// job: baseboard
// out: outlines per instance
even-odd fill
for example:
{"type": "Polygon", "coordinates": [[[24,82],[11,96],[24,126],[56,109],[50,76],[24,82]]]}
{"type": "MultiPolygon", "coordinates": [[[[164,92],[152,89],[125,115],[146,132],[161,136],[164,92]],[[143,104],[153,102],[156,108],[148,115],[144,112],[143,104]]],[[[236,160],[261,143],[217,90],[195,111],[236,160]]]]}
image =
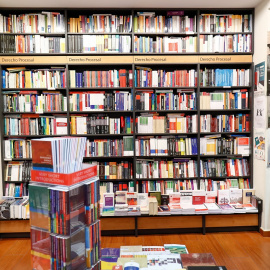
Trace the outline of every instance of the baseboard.
{"type": "Polygon", "coordinates": [[[270,231],[264,231],[264,230],[260,228],[260,234],[264,237],[270,237],[270,231]]]}

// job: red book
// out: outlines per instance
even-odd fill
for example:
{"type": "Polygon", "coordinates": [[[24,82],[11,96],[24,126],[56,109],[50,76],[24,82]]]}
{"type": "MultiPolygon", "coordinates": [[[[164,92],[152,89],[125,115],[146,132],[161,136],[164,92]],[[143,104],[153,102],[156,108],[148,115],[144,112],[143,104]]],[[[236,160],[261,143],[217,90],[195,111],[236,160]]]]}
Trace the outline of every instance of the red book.
{"type": "Polygon", "coordinates": [[[202,190],[195,190],[193,191],[192,200],[192,204],[195,205],[199,205],[205,203],[205,198],[206,192],[202,190]]]}

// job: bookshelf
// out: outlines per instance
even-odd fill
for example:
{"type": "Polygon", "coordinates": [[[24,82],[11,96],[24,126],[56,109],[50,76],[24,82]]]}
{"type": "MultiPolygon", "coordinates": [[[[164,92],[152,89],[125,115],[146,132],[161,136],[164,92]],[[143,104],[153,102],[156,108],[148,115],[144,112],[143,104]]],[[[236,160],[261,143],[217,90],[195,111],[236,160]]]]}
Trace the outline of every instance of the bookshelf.
{"type": "MultiPolygon", "coordinates": [[[[49,110],[23,111],[1,111],[4,128],[4,119],[20,120],[31,115],[40,117],[65,118],[66,135],[75,136],[86,136],[88,141],[88,151],[84,162],[100,162],[101,185],[110,182],[107,189],[123,187],[141,192],[146,189],[142,182],[151,181],[187,181],[188,185],[195,182],[199,188],[201,180],[212,178],[213,182],[229,179],[249,179],[249,186],[253,187],[253,157],[252,152],[246,156],[235,152],[206,153],[201,155],[201,146],[204,138],[218,134],[223,139],[242,137],[249,137],[250,149],[253,136],[252,128],[246,128],[246,122],[251,127],[253,123],[253,65],[252,61],[253,47],[254,9],[175,9],[120,9],[116,11],[111,9],[68,9],[62,8],[43,13],[43,9],[12,10],[4,9],[0,12],[7,19],[10,13],[14,14],[13,20],[21,14],[32,14],[37,30],[22,32],[10,30],[0,32],[1,44],[9,38],[10,48],[0,48],[1,86],[5,81],[3,74],[10,68],[24,67],[28,70],[62,70],[65,74],[60,87],[14,87],[1,89],[1,104],[6,100],[13,100],[16,94],[24,96],[33,91],[33,95],[42,96],[50,101],[61,99],[60,105],[49,110]],[[244,176],[238,173],[204,175],[200,166],[209,159],[213,161],[221,160],[238,161],[244,160],[247,165],[244,176]],[[168,173],[161,175],[158,171],[154,174],[149,175],[138,172],[139,164],[150,167],[154,164],[168,164],[174,168],[189,162],[190,173],[180,175],[168,173]],[[22,36],[22,40],[37,38],[54,39],[49,47],[49,52],[40,50],[16,51],[14,45],[17,36],[22,36]],[[49,16],[60,23],[54,25],[53,30],[40,30],[43,25],[36,22],[49,16]],[[224,83],[217,81],[214,86],[209,78],[219,78],[217,74],[233,79],[224,83]],[[223,105],[210,103],[210,97],[221,93],[223,105]],[[216,124],[219,119],[224,120],[224,129],[211,128],[211,121],[216,124]],[[239,120],[241,114],[242,128],[232,128],[232,123],[239,120]],[[154,130],[146,129],[145,122],[156,123],[154,130]],[[148,146],[147,151],[153,149],[148,154],[138,147],[140,143],[148,146]],[[184,145],[185,151],[176,151],[175,146],[179,143],[184,145]],[[166,150],[154,148],[159,144],[172,147],[166,150]],[[205,128],[201,125],[203,118],[206,123],[205,128]],[[242,15],[243,23],[237,23],[242,15]],[[219,107],[224,105],[228,106],[224,110],[219,107]],[[102,108],[103,98],[107,102],[102,108]],[[90,100],[96,100],[92,103],[85,104],[90,100]],[[232,48],[227,46],[232,40],[232,48]],[[56,51],[53,45],[62,50],[56,51]],[[80,103],[81,98],[85,103],[80,103]],[[89,22],[93,22],[91,28],[89,22]]],[[[46,136],[42,133],[32,134],[5,133],[5,128],[2,133],[2,164],[5,169],[9,161],[30,162],[31,158],[29,152],[23,156],[6,156],[5,141],[15,139],[29,140],[35,137],[46,136]]],[[[4,192],[6,183],[3,169],[4,192]]],[[[62,133],[48,136],[62,136],[62,133]]]]}

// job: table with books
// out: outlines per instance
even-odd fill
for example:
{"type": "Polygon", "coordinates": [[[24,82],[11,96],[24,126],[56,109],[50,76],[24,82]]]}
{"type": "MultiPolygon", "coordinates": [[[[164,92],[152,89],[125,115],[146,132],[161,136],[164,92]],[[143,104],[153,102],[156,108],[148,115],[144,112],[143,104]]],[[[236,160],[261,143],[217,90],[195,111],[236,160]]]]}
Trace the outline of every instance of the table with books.
{"type": "Polygon", "coordinates": [[[132,246],[122,246],[119,248],[103,248],[101,251],[101,270],[146,270],[150,269],[155,270],[179,270],[183,269],[190,270],[226,270],[226,266],[217,266],[215,259],[211,253],[189,253],[185,245],[177,244],[165,244],[162,246],[144,246],[140,245],[132,246]]]}

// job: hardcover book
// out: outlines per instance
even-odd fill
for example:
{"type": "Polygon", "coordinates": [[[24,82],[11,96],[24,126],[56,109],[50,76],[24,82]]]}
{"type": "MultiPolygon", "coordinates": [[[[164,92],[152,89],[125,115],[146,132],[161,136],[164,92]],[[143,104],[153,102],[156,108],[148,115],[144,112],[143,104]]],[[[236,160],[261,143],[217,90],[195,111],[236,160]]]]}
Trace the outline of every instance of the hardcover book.
{"type": "Polygon", "coordinates": [[[186,268],[189,266],[215,266],[216,264],[215,260],[212,254],[210,253],[190,253],[188,254],[181,254],[182,263],[184,268],[186,268]]]}

